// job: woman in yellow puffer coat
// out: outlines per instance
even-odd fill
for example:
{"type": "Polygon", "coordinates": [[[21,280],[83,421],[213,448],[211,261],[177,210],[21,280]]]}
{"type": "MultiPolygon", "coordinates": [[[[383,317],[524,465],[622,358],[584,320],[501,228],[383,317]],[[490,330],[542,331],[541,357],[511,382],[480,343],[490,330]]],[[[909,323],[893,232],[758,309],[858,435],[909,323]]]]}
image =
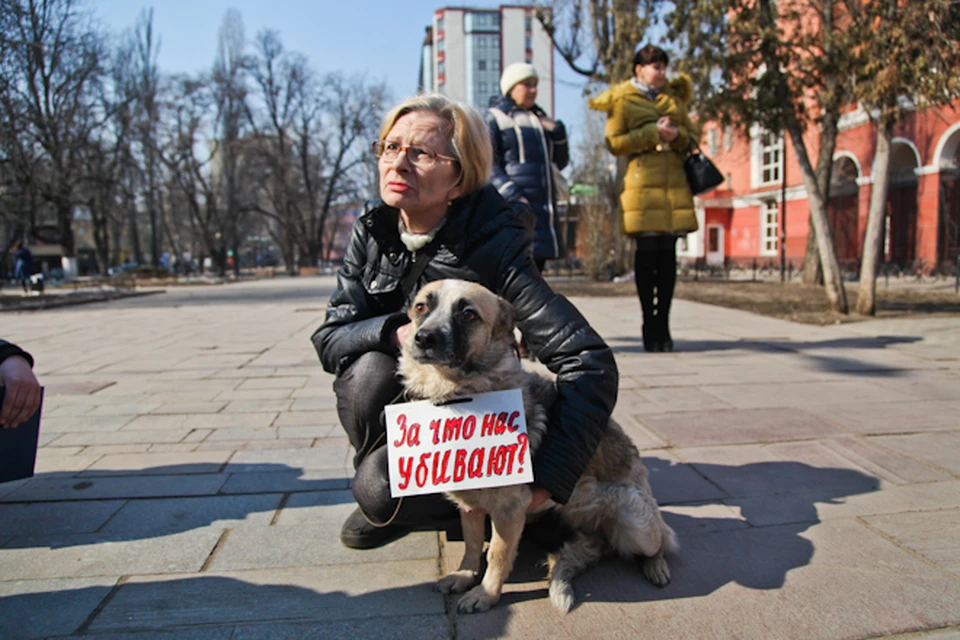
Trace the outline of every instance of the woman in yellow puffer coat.
{"type": "Polygon", "coordinates": [[[611,88],[589,101],[590,108],[607,113],[606,144],[612,155],[629,157],[621,196],[623,232],[636,239],[635,282],[643,313],[643,338],[646,351],[672,351],[674,346],[669,330],[669,312],[676,280],[676,239],[698,229],[693,197],[683,170],[683,159],[687,155],[693,130],[686,108],[693,94],[690,79],[683,75],[668,83],[666,77],[668,57],[664,49],[646,44],[634,57],[635,77],[611,88]]]}

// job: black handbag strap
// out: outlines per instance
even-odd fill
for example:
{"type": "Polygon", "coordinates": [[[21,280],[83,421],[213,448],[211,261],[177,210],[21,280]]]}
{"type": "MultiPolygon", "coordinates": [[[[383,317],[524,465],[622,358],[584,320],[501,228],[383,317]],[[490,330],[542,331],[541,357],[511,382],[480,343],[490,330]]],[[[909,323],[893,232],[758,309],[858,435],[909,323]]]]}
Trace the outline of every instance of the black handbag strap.
{"type": "Polygon", "coordinates": [[[440,243],[435,237],[434,239],[414,254],[414,258],[407,273],[403,278],[400,285],[405,297],[405,301],[408,303],[415,293],[417,282],[425,269],[428,263],[436,253],[440,243]]]}

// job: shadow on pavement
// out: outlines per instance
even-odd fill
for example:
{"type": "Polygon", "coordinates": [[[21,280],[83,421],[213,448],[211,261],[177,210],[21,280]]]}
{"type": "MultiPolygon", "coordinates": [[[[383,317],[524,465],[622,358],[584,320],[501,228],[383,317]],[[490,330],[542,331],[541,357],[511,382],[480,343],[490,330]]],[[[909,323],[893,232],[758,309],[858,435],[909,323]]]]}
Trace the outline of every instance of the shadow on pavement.
{"type": "MultiPolygon", "coordinates": [[[[644,602],[703,596],[732,583],[753,589],[768,590],[782,587],[789,571],[810,564],[815,546],[802,534],[820,522],[816,504],[835,504],[850,496],[878,491],[879,480],[854,469],[819,467],[792,461],[773,461],[737,465],[682,463],[648,455],[645,459],[653,488],[661,503],[676,507],[664,517],[679,535],[681,551],[671,557],[672,582],[661,590],[644,579],[637,564],[610,557],[575,580],[578,602],[644,602]]],[[[230,578],[199,575],[195,578],[148,582],[138,579],[122,585],[102,604],[111,588],[101,587],[18,595],[0,599],[0,637],[19,637],[29,619],[52,625],[58,614],[11,617],[8,611],[55,612],[57,602],[93,602],[109,620],[123,628],[169,628],[177,626],[329,619],[357,610],[377,612],[378,617],[414,615],[430,600],[430,584],[425,583],[350,596],[340,592],[321,593],[293,585],[255,585],[230,578]]],[[[149,538],[205,526],[221,519],[242,518],[251,512],[274,510],[277,503],[259,503],[273,493],[268,487],[259,494],[133,499],[120,502],[95,535],[63,536],[63,545],[149,538]],[[119,529],[109,534],[111,521],[119,529]]],[[[548,597],[540,584],[532,589],[506,592],[500,606],[485,615],[484,630],[505,629],[512,611],[509,605],[548,597]]],[[[526,544],[510,583],[536,582],[544,579],[543,552],[526,544]]],[[[338,504],[350,500],[349,491],[319,491],[309,480],[287,486],[297,496],[338,504]]],[[[91,479],[69,478],[67,483],[140,480],[163,471],[162,467],[145,470],[138,475],[91,479]]],[[[7,541],[5,548],[48,546],[52,540],[23,536],[7,541]]],[[[276,465],[251,465],[257,472],[300,473],[299,469],[276,465]]],[[[288,569],[292,571],[333,571],[330,564],[288,569]]],[[[282,580],[283,569],[275,569],[272,580],[282,580]]],[[[29,528],[29,513],[17,526],[29,528]]],[[[46,507],[70,506],[72,502],[57,502],[46,507]]],[[[87,632],[99,630],[96,620],[87,632]]],[[[443,638],[448,631],[437,629],[443,638]]]]}
{"type": "Polygon", "coordinates": [[[135,471],[101,470],[79,474],[75,472],[40,473],[3,498],[0,504],[0,537],[12,536],[0,549],[44,547],[53,548],[145,539],[180,533],[224,521],[226,526],[234,526],[228,521],[242,521],[257,513],[267,521],[278,510],[329,506],[353,503],[349,478],[330,474],[319,477],[304,477],[304,469],[273,463],[192,463],[147,468],[135,471]]]}
{"type": "MultiPolygon", "coordinates": [[[[744,339],[736,340],[687,340],[674,338],[675,344],[674,353],[702,353],[718,351],[749,351],[772,354],[793,353],[812,361],[819,370],[873,376],[883,375],[898,376],[905,370],[871,362],[866,362],[850,357],[827,355],[820,351],[826,349],[863,349],[868,350],[883,349],[894,345],[920,343],[924,338],[911,336],[879,336],[839,338],[821,341],[795,341],[779,339],[755,340],[744,339]]],[[[624,337],[607,337],[608,344],[616,345],[611,347],[615,354],[625,354],[646,353],[641,338],[632,336],[624,337]]]]}
{"type": "Polygon", "coordinates": [[[326,592],[300,586],[280,584],[254,584],[230,577],[198,575],[194,577],[151,581],[137,580],[119,584],[23,594],[0,598],[0,637],[9,640],[78,634],[100,638],[102,634],[147,632],[133,637],[172,640],[215,640],[267,638],[271,639],[373,637],[380,639],[437,638],[453,637],[443,610],[442,596],[432,592],[432,583],[424,582],[354,594],[336,590],[326,592]]]}
{"type": "MultiPolygon", "coordinates": [[[[680,551],[670,556],[672,580],[666,588],[657,588],[642,577],[639,564],[609,557],[577,578],[574,583],[578,602],[642,602],[704,596],[732,583],[756,590],[781,589],[790,571],[809,564],[816,548],[802,533],[820,523],[816,504],[839,504],[846,497],[879,491],[879,479],[853,469],[818,467],[788,460],[737,465],[695,463],[682,464],[652,456],[644,456],[654,492],[661,504],[684,512],[664,512],[664,518],[678,535],[680,551]],[[712,514],[723,513],[728,506],[729,517],[694,515],[698,509],[712,514]]],[[[542,551],[528,545],[523,549],[510,583],[545,580],[542,551]]],[[[502,602],[508,604],[547,596],[545,589],[505,593],[502,602]]],[[[491,616],[508,616],[506,612],[490,611],[491,616]]]]}

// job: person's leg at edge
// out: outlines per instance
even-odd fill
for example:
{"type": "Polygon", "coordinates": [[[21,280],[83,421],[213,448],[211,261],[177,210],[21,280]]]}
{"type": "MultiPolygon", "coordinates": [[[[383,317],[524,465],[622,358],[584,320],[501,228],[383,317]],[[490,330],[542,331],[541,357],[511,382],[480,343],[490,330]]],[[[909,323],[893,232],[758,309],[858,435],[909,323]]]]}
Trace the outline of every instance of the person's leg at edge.
{"type": "Polygon", "coordinates": [[[643,315],[643,321],[642,332],[645,351],[654,351],[659,341],[656,332],[656,311],[654,290],[655,282],[656,256],[656,238],[646,236],[636,237],[636,247],[634,264],[635,284],[643,315]]]}
{"type": "Polygon", "coordinates": [[[660,245],[657,254],[657,268],[658,330],[661,351],[672,352],[675,347],[669,329],[669,316],[676,283],[676,269],[677,265],[676,254],[676,237],[672,235],[659,237],[660,245]]]}
{"type": "MultiPolygon", "coordinates": [[[[396,359],[389,355],[378,352],[368,352],[360,357],[343,371],[334,382],[333,387],[337,400],[337,409],[341,424],[356,453],[353,461],[355,469],[359,468],[362,462],[374,449],[383,445],[385,441],[385,428],[382,418],[383,407],[394,400],[402,391],[402,386],[396,376],[396,359]]],[[[369,548],[379,546],[408,531],[398,526],[376,527],[370,524],[358,507],[345,521],[341,530],[341,541],[345,546],[353,548],[369,548]]]]}

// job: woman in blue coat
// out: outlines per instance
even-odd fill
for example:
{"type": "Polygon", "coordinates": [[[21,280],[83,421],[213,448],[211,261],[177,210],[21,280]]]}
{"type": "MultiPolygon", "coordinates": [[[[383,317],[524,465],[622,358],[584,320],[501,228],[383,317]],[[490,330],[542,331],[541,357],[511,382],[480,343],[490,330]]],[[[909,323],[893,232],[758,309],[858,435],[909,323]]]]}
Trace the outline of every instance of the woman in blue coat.
{"type": "Polygon", "coordinates": [[[569,160],[565,128],[562,122],[553,120],[536,104],[538,76],[533,64],[515,63],[504,68],[500,83],[503,96],[489,108],[486,118],[494,151],[492,182],[503,197],[515,207],[519,204],[532,210],[536,217],[534,229],[534,260],[542,273],[546,260],[562,257],[564,253],[556,203],[557,199],[552,164],[563,170],[569,160]]]}

